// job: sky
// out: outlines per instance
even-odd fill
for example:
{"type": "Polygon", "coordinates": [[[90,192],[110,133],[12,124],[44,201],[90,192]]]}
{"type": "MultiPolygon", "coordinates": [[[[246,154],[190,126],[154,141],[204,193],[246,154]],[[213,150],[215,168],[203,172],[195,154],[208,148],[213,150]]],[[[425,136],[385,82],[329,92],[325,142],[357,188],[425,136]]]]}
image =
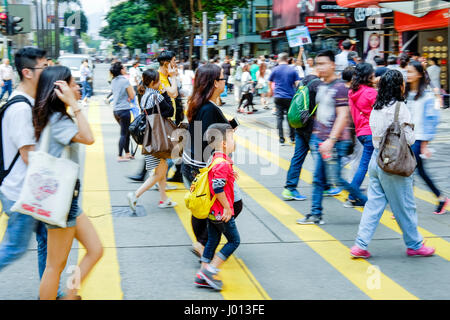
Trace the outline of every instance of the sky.
{"type": "Polygon", "coordinates": [[[110,0],[80,0],[82,4],[83,9],[89,21],[89,29],[88,33],[90,34],[95,33],[93,34],[98,34],[98,30],[102,27],[102,16],[106,14],[109,10],[110,6],[110,0]]]}

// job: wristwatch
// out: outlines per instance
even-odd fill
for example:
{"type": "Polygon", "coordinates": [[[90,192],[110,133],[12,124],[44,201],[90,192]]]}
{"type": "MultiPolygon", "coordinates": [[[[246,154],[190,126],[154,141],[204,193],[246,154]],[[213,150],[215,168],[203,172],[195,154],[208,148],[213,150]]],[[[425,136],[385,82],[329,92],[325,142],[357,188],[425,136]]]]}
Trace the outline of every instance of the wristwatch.
{"type": "Polygon", "coordinates": [[[337,142],[339,140],[335,137],[330,137],[328,138],[334,142],[337,142]]]}

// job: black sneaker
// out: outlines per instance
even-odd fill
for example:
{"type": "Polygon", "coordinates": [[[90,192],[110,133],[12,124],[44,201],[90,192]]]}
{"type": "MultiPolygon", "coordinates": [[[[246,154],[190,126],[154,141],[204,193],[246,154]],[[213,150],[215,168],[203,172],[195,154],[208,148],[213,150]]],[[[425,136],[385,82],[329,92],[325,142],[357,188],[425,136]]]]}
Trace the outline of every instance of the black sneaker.
{"type": "Polygon", "coordinates": [[[198,273],[201,278],[206,281],[209,286],[215,290],[220,291],[222,290],[223,285],[222,281],[217,279],[217,275],[209,271],[205,268],[202,268],[198,273]]]}
{"type": "Polygon", "coordinates": [[[450,199],[448,198],[444,199],[446,200],[440,201],[438,205],[433,213],[437,215],[441,215],[445,213],[446,211],[446,207],[450,205],[450,199]]]}
{"type": "Polygon", "coordinates": [[[343,206],[347,208],[356,208],[354,207],[364,208],[365,204],[364,203],[360,201],[352,200],[347,199],[343,206]]]}
{"type": "Polygon", "coordinates": [[[138,174],[140,175],[129,176],[127,177],[131,180],[137,182],[141,182],[145,181],[145,175],[142,175],[138,174]]]}
{"type": "Polygon", "coordinates": [[[298,219],[296,222],[301,225],[309,225],[311,224],[322,225],[325,223],[322,218],[322,215],[317,215],[307,214],[305,218],[301,219],[298,219]]]}

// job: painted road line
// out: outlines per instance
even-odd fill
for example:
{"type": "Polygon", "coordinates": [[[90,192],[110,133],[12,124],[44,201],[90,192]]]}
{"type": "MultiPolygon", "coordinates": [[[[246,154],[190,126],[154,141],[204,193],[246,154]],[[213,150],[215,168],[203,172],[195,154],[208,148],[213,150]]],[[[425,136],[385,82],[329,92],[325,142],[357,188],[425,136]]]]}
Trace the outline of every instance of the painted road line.
{"type": "MultiPolygon", "coordinates": [[[[97,264],[83,284],[81,289],[80,294],[84,300],[116,300],[123,299],[123,293],[121,287],[121,280],[115,242],[113,219],[111,214],[112,210],[111,206],[104,150],[104,144],[99,103],[95,102],[90,104],[88,117],[90,125],[96,140],[93,146],[86,146],[86,151],[84,169],[84,177],[82,181],[83,190],[82,197],[82,207],[87,215],[94,218],[90,218],[101,240],[104,249],[104,253],[102,259],[97,264]]],[[[79,262],[84,255],[86,251],[79,243],[79,262]]]]}
{"type": "MultiPolygon", "coordinates": [[[[248,152],[254,153],[273,163],[287,172],[291,162],[259,146],[245,138],[241,137],[236,133],[235,138],[237,143],[250,151],[248,152]]],[[[435,254],[440,256],[450,262],[450,243],[441,238],[429,231],[419,226],[418,227],[418,231],[427,239],[427,245],[435,246],[436,250],[435,254]]],[[[402,233],[395,220],[391,219],[392,213],[390,210],[385,210],[382,218],[380,221],[383,225],[400,234],[402,233]]],[[[312,184],[313,178],[312,173],[306,169],[302,168],[301,174],[300,178],[308,184],[312,184]]],[[[346,202],[346,194],[345,192],[335,198],[344,203],[346,202]]],[[[352,208],[362,213],[364,208],[352,208]]]]}
{"type": "MultiPolygon", "coordinates": [[[[242,259],[237,258],[234,254],[221,266],[221,271],[219,275],[224,284],[221,293],[225,300],[270,300],[271,298],[246,266],[242,259]]],[[[193,242],[197,241],[192,230],[191,219],[191,214],[184,204],[184,196],[187,191],[185,190],[176,190],[170,192],[173,200],[179,204],[174,208],[185,229],[193,242]]]]}
{"type": "MultiPolygon", "coordinates": [[[[7,226],[8,220],[8,216],[6,214],[2,213],[0,213],[0,244],[3,239],[7,226]]],[[[0,205],[1,207],[1,202],[0,205]]]]}
{"type": "MultiPolygon", "coordinates": [[[[415,197],[426,202],[436,205],[438,204],[438,200],[437,199],[433,193],[419,188],[418,187],[414,187],[414,193],[415,197]]],[[[246,121],[241,121],[241,119],[239,119],[241,124],[246,127],[257,131],[264,134],[270,138],[273,139],[278,140],[278,138],[273,135],[269,133],[267,129],[266,130],[259,127],[246,121]]],[[[234,116],[230,115],[232,114],[224,113],[227,117],[228,118],[230,119],[234,116]]],[[[348,169],[350,168],[349,164],[348,164],[344,167],[348,169]]],[[[269,131],[271,132],[275,132],[275,130],[271,129],[269,131]]],[[[368,174],[365,175],[368,176],[368,174]]]]}
{"type": "Polygon", "coordinates": [[[369,297],[378,300],[413,300],[418,298],[406,290],[383,273],[379,272],[380,285],[375,288],[371,285],[370,270],[377,268],[364,259],[359,259],[355,260],[350,258],[349,248],[318,226],[301,226],[296,223],[296,219],[303,217],[302,214],[297,211],[243,171],[237,168],[239,175],[239,185],[252,199],[273,216],[317,253],[327,262],[369,297]]]}

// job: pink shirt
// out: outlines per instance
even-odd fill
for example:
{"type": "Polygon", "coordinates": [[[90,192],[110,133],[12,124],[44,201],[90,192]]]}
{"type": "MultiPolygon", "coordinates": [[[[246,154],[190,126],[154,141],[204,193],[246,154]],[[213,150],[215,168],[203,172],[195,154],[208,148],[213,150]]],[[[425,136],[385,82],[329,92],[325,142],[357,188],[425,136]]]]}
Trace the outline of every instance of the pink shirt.
{"type": "Polygon", "coordinates": [[[365,85],[361,85],[358,91],[354,92],[350,89],[348,94],[349,98],[349,102],[350,110],[355,126],[356,136],[372,135],[369,122],[370,116],[373,109],[372,107],[376,99],[377,95],[377,90],[371,87],[365,85]]]}

